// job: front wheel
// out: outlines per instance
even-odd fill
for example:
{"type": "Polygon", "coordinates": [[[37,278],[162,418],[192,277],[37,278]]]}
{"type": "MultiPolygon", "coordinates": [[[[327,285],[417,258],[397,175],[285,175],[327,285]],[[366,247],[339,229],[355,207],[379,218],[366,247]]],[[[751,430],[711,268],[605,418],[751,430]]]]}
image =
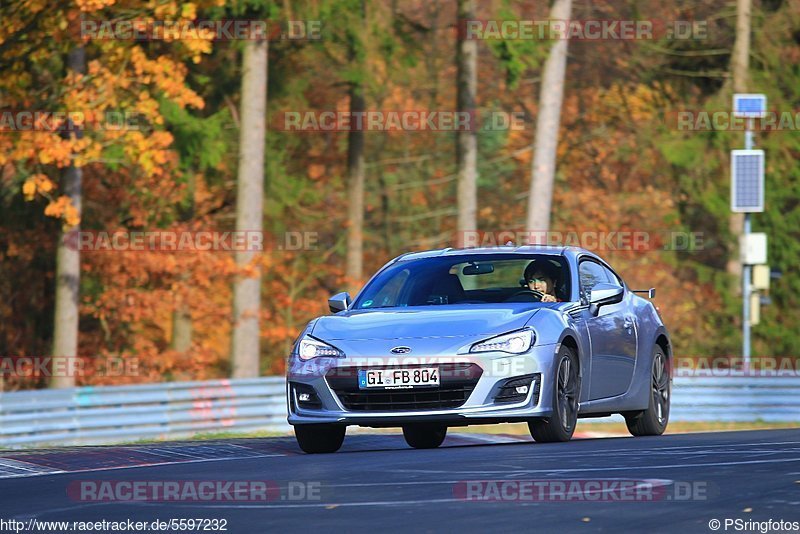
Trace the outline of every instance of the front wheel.
{"type": "Polygon", "coordinates": [[[439,447],[445,439],[447,431],[447,427],[443,425],[433,424],[411,424],[402,427],[404,437],[408,445],[414,448],[421,449],[429,449],[439,447]]]}
{"type": "Polygon", "coordinates": [[[312,424],[308,425],[297,425],[293,427],[298,444],[303,451],[310,454],[319,453],[332,453],[337,451],[342,446],[345,435],[346,429],[345,425],[323,424],[312,424]]]}
{"type": "Polygon", "coordinates": [[[654,348],[648,409],[642,411],[625,415],[626,424],[629,431],[633,436],[653,436],[663,434],[667,426],[669,418],[671,389],[671,381],[667,359],[662,348],[658,345],[654,348]]]}
{"type": "Polygon", "coordinates": [[[558,355],[558,362],[553,391],[553,415],[545,419],[533,420],[528,423],[530,432],[536,442],[565,442],[570,440],[574,433],[577,421],[580,386],[578,375],[577,357],[569,347],[562,345],[558,355]]]}

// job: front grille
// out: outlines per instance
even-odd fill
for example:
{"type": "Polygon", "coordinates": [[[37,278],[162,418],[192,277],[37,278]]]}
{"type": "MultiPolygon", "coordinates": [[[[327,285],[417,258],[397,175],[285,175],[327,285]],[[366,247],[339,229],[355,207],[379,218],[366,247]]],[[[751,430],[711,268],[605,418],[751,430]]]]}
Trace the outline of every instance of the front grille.
{"type": "MultiPolygon", "coordinates": [[[[326,380],[345,408],[354,411],[398,411],[443,409],[460,407],[465,403],[475,387],[482,373],[481,369],[476,363],[444,363],[438,365],[441,384],[437,387],[419,387],[411,389],[360,389],[358,383],[358,368],[335,368],[328,371],[326,380]]],[[[370,369],[381,368],[385,369],[431,367],[431,365],[371,367],[370,369]]]]}

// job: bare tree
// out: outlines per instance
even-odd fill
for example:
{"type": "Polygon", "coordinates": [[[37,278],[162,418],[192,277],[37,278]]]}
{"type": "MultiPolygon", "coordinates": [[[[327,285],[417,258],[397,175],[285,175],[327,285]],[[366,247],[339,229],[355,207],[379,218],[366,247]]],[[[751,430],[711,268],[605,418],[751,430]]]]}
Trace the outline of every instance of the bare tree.
{"type": "MultiPolygon", "coordinates": [[[[262,232],[267,90],[268,42],[266,38],[252,39],[245,42],[242,64],[241,120],[237,188],[236,231],[262,232]]],[[[252,275],[237,278],[234,285],[234,321],[231,348],[232,374],[234,378],[258,377],[260,370],[260,329],[259,324],[261,277],[260,269],[254,263],[261,251],[248,251],[236,252],[236,262],[239,267],[252,266],[256,268],[252,275]]]]}
{"type": "MultiPolygon", "coordinates": [[[[564,90],[568,43],[567,36],[562,36],[553,43],[544,66],[539,99],[539,105],[533,150],[532,177],[528,203],[527,229],[534,231],[549,231],[550,222],[560,118],[564,90]]],[[[568,21],[571,14],[571,0],[555,0],[550,12],[550,20],[568,21]]]]}
{"type": "MultiPolygon", "coordinates": [[[[751,20],[751,0],[737,0],[737,12],[736,35],[730,65],[732,76],[732,88],[734,93],[747,93],[750,46],[751,20]]],[[[743,233],[744,219],[744,214],[732,212],[729,216],[729,229],[738,244],[738,237],[743,233]]],[[[742,270],[738,255],[734,254],[728,260],[726,269],[736,280],[735,287],[739,288],[742,270]]]]}
{"type": "MultiPolygon", "coordinates": [[[[54,327],[53,347],[52,352],[54,373],[49,385],[53,388],[67,388],[76,386],[74,372],[59,372],[60,370],[74,369],[78,351],[80,268],[80,253],[78,248],[67,246],[66,232],[62,231],[57,245],[56,266],[54,327]]],[[[80,218],[81,212],[82,188],[82,169],[74,164],[71,164],[62,171],[61,185],[64,192],[76,209],[80,218]]],[[[69,52],[67,59],[67,68],[82,75],[86,72],[85,48],[78,46],[69,52]]],[[[67,137],[72,135],[81,136],[82,132],[72,124],[68,122],[68,128],[61,134],[67,137]]],[[[80,231],[79,223],[68,231],[80,231]]]]}
{"type": "MultiPolygon", "coordinates": [[[[355,291],[361,283],[363,276],[363,238],[365,165],[363,128],[352,128],[348,136],[348,160],[347,212],[346,277],[351,291],[355,291]]],[[[358,80],[350,83],[349,95],[351,117],[365,111],[365,102],[362,82],[358,80]]],[[[361,62],[363,57],[359,53],[357,32],[348,34],[348,56],[351,62],[361,62]]],[[[366,8],[365,3],[361,1],[361,28],[365,28],[366,8]]],[[[363,70],[358,69],[358,77],[362,76],[363,70]]]]}
{"type": "MultiPolygon", "coordinates": [[[[472,119],[469,123],[470,127],[457,133],[457,167],[458,181],[457,200],[458,204],[457,245],[463,247],[465,232],[475,231],[477,226],[477,132],[475,120],[477,83],[477,40],[463,38],[462,32],[459,32],[456,57],[457,69],[457,111],[470,113],[472,119]]],[[[475,19],[475,0],[458,0],[458,20],[460,29],[464,21],[475,19]]]]}

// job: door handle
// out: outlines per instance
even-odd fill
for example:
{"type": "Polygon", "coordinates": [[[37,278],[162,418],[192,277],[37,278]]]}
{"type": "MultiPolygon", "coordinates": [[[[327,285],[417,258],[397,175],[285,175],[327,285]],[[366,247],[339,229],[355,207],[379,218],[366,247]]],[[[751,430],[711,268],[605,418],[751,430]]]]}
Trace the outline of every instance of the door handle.
{"type": "Polygon", "coordinates": [[[625,329],[630,330],[633,326],[633,319],[629,316],[624,317],[624,321],[623,325],[625,329]]]}

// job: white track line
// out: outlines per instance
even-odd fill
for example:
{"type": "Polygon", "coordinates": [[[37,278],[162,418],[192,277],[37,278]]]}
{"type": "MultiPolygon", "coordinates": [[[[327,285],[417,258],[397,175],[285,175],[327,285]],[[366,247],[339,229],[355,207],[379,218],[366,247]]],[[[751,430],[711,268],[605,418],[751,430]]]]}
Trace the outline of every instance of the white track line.
{"type": "MultiPolygon", "coordinates": [[[[506,471],[472,471],[468,470],[459,472],[464,474],[471,473],[476,473],[482,475],[498,474],[508,476],[515,474],[542,473],[559,473],[582,472],[613,471],[627,470],[670,469],[693,468],[727,466],[778,463],[800,462],[800,458],[793,458],[789,459],[761,460],[748,460],[737,462],[733,461],[729,462],[696,463],[684,464],[656,465],[628,466],[615,467],[577,468],[561,469],[557,468],[549,469],[530,469],[520,470],[514,473],[506,471]]],[[[436,473],[454,475],[453,471],[435,470],[410,470],[406,469],[400,470],[392,470],[390,469],[385,472],[416,473],[422,473],[427,474],[436,473]]]]}
{"type": "Polygon", "coordinates": [[[172,465],[182,465],[207,462],[224,461],[243,460],[261,458],[282,457],[287,456],[282,454],[268,454],[264,455],[236,457],[214,458],[167,462],[158,462],[126,466],[120,466],[96,468],[89,468],[66,471],[62,470],[50,472],[12,475],[8,476],[0,476],[0,480],[11,478],[24,478],[28,477],[78,473],[107,471],[127,469],[133,469],[172,465]]]}

